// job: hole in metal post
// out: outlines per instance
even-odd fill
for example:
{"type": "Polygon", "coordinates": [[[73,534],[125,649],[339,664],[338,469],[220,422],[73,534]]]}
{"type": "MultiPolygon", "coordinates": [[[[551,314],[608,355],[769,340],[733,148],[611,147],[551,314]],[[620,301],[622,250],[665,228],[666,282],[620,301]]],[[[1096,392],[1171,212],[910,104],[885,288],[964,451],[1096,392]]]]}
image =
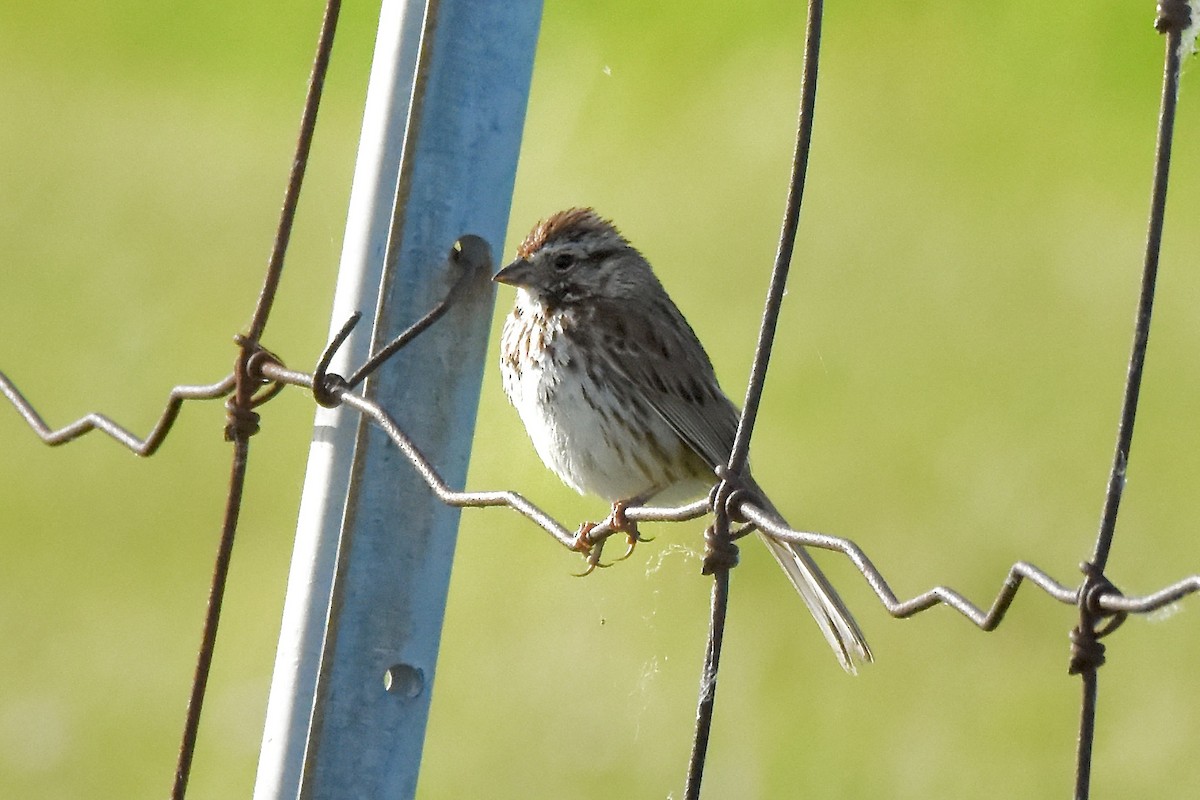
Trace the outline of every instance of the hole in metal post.
{"type": "Polygon", "coordinates": [[[423,672],[419,669],[407,664],[397,664],[388,668],[384,673],[383,680],[384,687],[387,692],[410,698],[417,698],[423,691],[425,682],[423,672]]]}

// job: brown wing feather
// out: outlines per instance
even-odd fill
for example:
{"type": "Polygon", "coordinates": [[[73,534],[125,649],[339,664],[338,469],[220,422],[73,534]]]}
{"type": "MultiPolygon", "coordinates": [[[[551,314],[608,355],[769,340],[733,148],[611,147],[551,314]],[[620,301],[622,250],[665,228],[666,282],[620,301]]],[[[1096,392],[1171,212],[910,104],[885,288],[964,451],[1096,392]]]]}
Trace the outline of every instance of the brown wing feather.
{"type": "MultiPolygon", "coordinates": [[[[643,420],[655,440],[666,433],[653,415],[657,414],[692,454],[681,473],[678,464],[662,465],[656,470],[642,464],[635,452],[630,457],[656,492],[684,478],[702,477],[703,468],[713,469],[727,461],[734,442],[738,413],[717,383],[710,359],[692,330],[641,257],[611,224],[588,209],[569,209],[539,224],[518,248],[519,261],[496,276],[535,292],[545,314],[564,311],[557,319],[572,349],[561,365],[566,374],[584,369],[587,380],[579,385],[585,401],[590,388],[608,388],[612,399],[628,407],[623,410],[643,420]],[[561,276],[555,248],[569,257],[562,264],[568,271],[561,276]]],[[[870,661],[872,656],[861,631],[840,598],[803,547],[763,537],[803,599],[843,666],[853,673],[855,659],[870,661]]],[[[746,472],[746,486],[760,496],[760,505],[781,525],[787,525],[746,472]]],[[[645,435],[648,448],[660,447],[664,461],[680,456],[676,442],[655,444],[645,435]]],[[[605,441],[614,448],[613,461],[625,462],[622,445],[605,441]]],[[[607,414],[592,406],[608,425],[607,414]]],[[[611,475],[601,474],[602,479],[612,484],[611,475]]]]}
{"type": "MultiPolygon", "coordinates": [[[[595,303],[588,335],[601,337],[597,367],[605,381],[626,381],[632,396],[645,400],[710,468],[726,463],[733,445],[738,417],[734,404],[721,392],[708,356],[689,325],[671,301],[665,298],[652,304],[649,309],[612,302],[595,303]]],[[[855,673],[855,660],[872,661],[872,655],[863,634],[850,612],[805,548],[762,537],[801,596],[845,670],[855,673]]],[[[785,521],[752,479],[748,476],[750,489],[760,495],[768,511],[786,525],[785,521]]]]}
{"type": "Polygon", "coordinates": [[[737,414],[735,407],[719,388],[711,362],[686,320],[670,300],[665,297],[648,308],[637,308],[617,303],[596,303],[591,334],[602,338],[600,368],[614,379],[628,382],[636,396],[646,401],[711,469],[727,461],[736,434],[737,414]]]}

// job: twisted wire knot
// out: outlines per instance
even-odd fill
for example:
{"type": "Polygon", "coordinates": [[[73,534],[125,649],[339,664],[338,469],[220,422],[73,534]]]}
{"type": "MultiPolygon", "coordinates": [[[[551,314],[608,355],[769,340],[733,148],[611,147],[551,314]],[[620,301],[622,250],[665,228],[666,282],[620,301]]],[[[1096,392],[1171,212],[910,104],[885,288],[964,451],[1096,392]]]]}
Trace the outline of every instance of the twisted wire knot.
{"type": "Polygon", "coordinates": [[[1087,671],[1093,671],[1102,666],[1106,662],[1105,645],[1099,641],[1092,626],[1082,627],[1078,626],[1070,630],[1071,653],[1068,671],[1069,675],[1077,675],[1087,671]]]}
{"type": "Polygon", "coordinates": [[[745,517],[741,512],[742,504],[747,501],[760,501],[757,495],[744,487],[738,486],[728,493],[724,499],[724,508],[726,516],[729,520],[734,522],[743,523],[747,521],[745,517]]]}
{"type": "Polygon", "coordinates": [[[226,401],[227,421],[224,431],[224,439],[229,442],[245,440],[259,432],[260,428],[260,415],[251,409],[240,406],[233,397],[226,401]]]}
{"type": "Polygon", "coordinates": [[[262,390],[270,382],[263,374],[263,366],[268,363],[282,365],[281,359],[256,341],[239,334],[234,337],[235,342],[241,349],[235,371],[236,389],[226,401],[227,421],[224,431],[224,439],[229,442],[244,440],[260,432],[260,416],[253,409],[267,402],[281,392],[284,385],[278,382],[262,390]]]}
{"type": "Polygon", "coordinates": [[[734,522],[742,523],[747,521],[740,511],[743,502],[760,500],[758,495],[746,487],[739,476],[730,477],[726,465],[719,465],[714,469],[715,473],[720,480],[713,488],[709,496],[709,505],[712,510],[719,515],[723,515],[725,519],[734,522]]]}
{"type": "Polygon", "coordinates": [[[1160,0],[1157,4],[1157,14],[1154,26],[1159,33],[1166,33],[1171,30],[1183,30],[1191,26],[1191,13],[1189,3],[1185,0],[1160,0]]]}
{"type": "Polygon", "coordinates": [[[717,530],[718,525],[714,524],[706,528],[704,537],[705,543],[705,549],[702,570],[702,575],[711,575],[718,570],[729,570],[737,566],[739,562],[739,549],[729,536],[727,531],[723,534],[717,530]]]}
{"type": "Polygon", "coordinates": [[[1085,576],[1079,595],[1080,623],[1070,631],[1071,651],[1068,671],[1072,676],[1088,671],[1095,671],[1106,662],[1105,647],[1099,640],[1116,630],[1126,619],[1127,613],[1105,611],[1101,605],[1102,598],[1106,596],[1121,596],[1120,592],[1095,564],[1087,562],[1080,566],[1085,576]]]}
{"type": "Polygon", "coordinates": [[[719,570],[729,570],[739,564],[739,552],[735,540],[745,535],[752,526],[745,526],[737,531],[731,531],[730,522],[745,523],[746,519],[741,512],[742,503],[758,499],[756,493],[745,487],[738,476],[730,477],[726,466],[718,465],[714,471],[719,480],[710,493],[708,501],[715,517],[713,523],[705,530],[705,553],[701,574],[710,575],[719,570]]]}

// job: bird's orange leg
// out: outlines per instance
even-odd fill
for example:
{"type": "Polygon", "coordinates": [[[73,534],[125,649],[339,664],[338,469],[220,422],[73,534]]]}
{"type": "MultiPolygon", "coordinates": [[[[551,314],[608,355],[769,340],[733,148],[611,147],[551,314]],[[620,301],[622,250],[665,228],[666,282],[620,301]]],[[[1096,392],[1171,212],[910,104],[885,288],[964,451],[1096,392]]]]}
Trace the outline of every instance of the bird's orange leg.
{"type": "Polygon", "coordinates": [[[598,524],[590,522],[584,522],[580,526],[571,545],[572,549],[585,555],[586,568],[580,573],[572,573],[576,577],[586,577],[599,568],[607,568],[610,564],[603,564],[600,560],[607,536],[593,543],[589,537],[590,533],[598,524]]]}
{"type": "Polygon", "coordinates": [[[614,533],[619,531],[626,533],[627,549],[623,555],[615,559],[612,563],[625,560],[632,555],[638,543],[652,541],[652,538],[645,538],[640,535],[636,521],[630,520],[626,517],[625,512],[628,507],[642,503],[642,497],[627,501],[619,501],[614,504],[609,518],[611,522],[614,533]]]}
{"type": "Polygon", "coordinates": [[[594,542],[589,535],[600,524],[588,522],[582,523],[570,547],[575,551],[585,554],[587,566],[582,573],[577,573],[575,577],[585,577],[599,568],[606,568],[619,561],[625,560],[631,556],[638,543],[653,540],[641,536],[636,521],[627,519],[625,512],[628,507],[640,504],[645,498],[639,497],[624,501],[614,502],[610,515],[604,520],[610,530],[594,542]],[[608,537],[619,532],[626,534],[627,549],[624,554],[608,564],[602,563],[601,558],[603,547],[608,537]]]}

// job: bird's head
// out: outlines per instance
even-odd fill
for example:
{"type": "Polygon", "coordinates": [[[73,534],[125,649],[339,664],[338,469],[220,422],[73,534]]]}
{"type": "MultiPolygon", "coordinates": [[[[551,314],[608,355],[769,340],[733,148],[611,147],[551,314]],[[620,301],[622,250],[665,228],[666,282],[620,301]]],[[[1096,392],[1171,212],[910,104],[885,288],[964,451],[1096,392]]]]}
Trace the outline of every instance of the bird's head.
{"type": "Polygon", "coordinates": [[[517,249],[517,258],[498,272],[493,280],[523,289],[537,301],[552,308],[584,302],[598,298],[619,299],[635,296],[640,282],[644,286],[645,274],[654,280],[646,261],[619,232],[612,222],[601,217],[591,208],[574,208],[557,213],[538,223],[517,249]]]}

